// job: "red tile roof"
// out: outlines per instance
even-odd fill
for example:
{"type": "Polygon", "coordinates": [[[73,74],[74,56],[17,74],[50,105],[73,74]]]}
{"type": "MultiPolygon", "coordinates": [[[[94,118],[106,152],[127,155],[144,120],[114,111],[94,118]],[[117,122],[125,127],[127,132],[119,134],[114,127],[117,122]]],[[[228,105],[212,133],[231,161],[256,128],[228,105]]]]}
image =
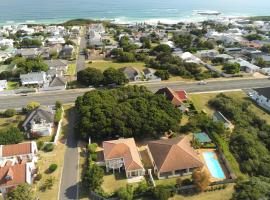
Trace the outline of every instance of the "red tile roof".
{"type": "Polygon", "coordinates": [[[120,158],[124,158],[125,169],[129,171],[130,170],[144,169],[143,168],[143,167],[135,142],[133,138],[128,138],[126,139],[122,139],[107,141],[103,142],[104,154],[105,161],[106,160],[120,158]]]}
{"type": "Polygon", "coordinates": [[[167,172],[179,170],[183,169],[192,168],[202,167],[203,165],[202,161],[200,159],[197,154],[194,150],[190,145],[188,138],[183,136],[184,137],[178,137],[170,139],[153,141],[149,142],[148,146],[152,156],[155,162],[158,172],[167,172]]]}
{"type": "Polygon", "coordinates": [[[182,103],[182,99],[180,98],[179,97],[177,93],[170,88],[166,87],[164,88],[162,88],[157,91],[156,94],[160,94],[165,96],[167,100],[172,102],[172,104],[176,106],[180,106],[182,103]]]}
{"type": "Polygon", "coordinates": [[[183,101],[187,100],[188,98],[185,90],[181,90],[179,91],[175,91],[179,98],[183,101]]]}
{"type": "Polygon", "coordinates": [[[13,156],[29,154],[32,152],[31,146],[32,146],[30,142],[28,143],[24,143],[8,145],[3,145],[2,148],[2,157],[6,157],[13,156]]]}
{"type": "Polygon", "coordinates": [[[15,186],[26,182],[26,164],[17,164],[13,166],[5,166],[0,168],[0,185],[1,187],[6,186],[4,187],[15,186]],[[9,178],[11,179],[7,179],[7,176],[11,177],[9,178]]]}

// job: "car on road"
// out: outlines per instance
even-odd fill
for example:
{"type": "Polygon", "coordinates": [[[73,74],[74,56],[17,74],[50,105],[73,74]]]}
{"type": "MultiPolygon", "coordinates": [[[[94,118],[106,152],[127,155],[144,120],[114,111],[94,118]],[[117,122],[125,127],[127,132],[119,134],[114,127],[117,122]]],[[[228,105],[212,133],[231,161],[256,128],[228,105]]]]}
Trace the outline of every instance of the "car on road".
{"type": "Polygon", "coordinates": [[[199,80],[198,85],[206,85],[208,83],[205,81],[200,81],[199,80]]]}

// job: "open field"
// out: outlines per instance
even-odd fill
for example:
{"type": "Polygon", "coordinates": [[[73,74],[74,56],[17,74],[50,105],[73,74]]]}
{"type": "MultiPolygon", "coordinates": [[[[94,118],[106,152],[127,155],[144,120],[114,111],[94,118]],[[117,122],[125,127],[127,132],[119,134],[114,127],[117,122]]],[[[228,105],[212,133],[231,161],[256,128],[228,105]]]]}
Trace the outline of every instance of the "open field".
{"type": "Polygon", "coordinates": [[[118,63],[111,61],[107,61],[100,60],[96,61],[92,61],[92,63],[87,63],[86,66],[89,67],[100,69],[102,71],[110,67],[117,69],[125,67],[134,67],[141,71],[145,68],[145,64],[142,62],[123,63],[118,63]]]}

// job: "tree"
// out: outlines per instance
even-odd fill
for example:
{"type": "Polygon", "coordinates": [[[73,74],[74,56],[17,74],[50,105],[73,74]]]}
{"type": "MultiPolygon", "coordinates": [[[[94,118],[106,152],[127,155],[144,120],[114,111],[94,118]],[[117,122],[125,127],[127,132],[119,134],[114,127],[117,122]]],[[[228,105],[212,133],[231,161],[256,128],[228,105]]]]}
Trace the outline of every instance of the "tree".
{"type": "Polygon", "coordinates": [[[24,138],[23,135],[18,128],[14,127],[8,127],[10,128],[5,128],[0,130],[0,145],[15,144],[22,142],[24,138]]]}
{"type": "Polygon", "coordinates": [[[141,37],[140,40],[141,44],[142,42],[142,47],[148,49],[152,48],[151,47],[151,42],[149,38],[145,37],[141,37]]]}
{"type": "Polygon", "coordinates": [[[154,197],[158,200],[167,200],[171,197],[171,193],[170,190],[161,185],[159,185],[155,187],[153,191],[153,193],[154,197]]]}
{"type": "Polygon", "coordinates": [[[261,40],[264,38],[260,35],[256,34],[250,34],[244,37],[246,38],[246,39],[250,41],[257,40],[261,40]]]}
{"type": "Polygon", "coordinates": [[[263,200],[270,199],[270,180],[269,178],[259,177],[252,177],[248,180],[242,181],[237,182],[237,183],[235,186],[235,191],[233,195],[232,200],[248,200],[246,199],[253,200],[259,200],[259,199],[263,200]]]}
{"type": "Polygon", "coordinates": [[[40,40],[36,39],[34,39],[24,38],[21,43],[20,46],[23,47],[28,47],[26,48],[33,47],[38,47],[42,46],[42,42],[40,40]]]}
{"type": "Polygon", "coordinates": [[[18,185],[17,187],[9,192],[8,191],[7,198],[9,200],[34,200],[37,198],[34,195],[34,194],[32,190],[31,186],[25,183],[25,184],[18,185]]]}
{"type": "Polygon", "coordinates": [[[172,50],[169,45],[165,44],[161,44],[159,45],[155,47],[154,46],[153,52],[158,53],[171,53],[172,50]]]}
{"type": "Polygon", "coordinates": [[[101,71],[95,68],[87,68],[83,70],[78,72],[77,77],[77,81],[81,84],[87,86],[88,86],[92,85],[97,86],[101,84],[104,78],[104,77],[101,71]]]}
{"type": "Polygon", "coordinates": [[[103,83],[107,85],[112,84],[122,85],[126,83],[127,83],[128,80],[127,79],[124,73],[123,72],[113,68],[109,68],[107,69],[103,72],[103,74],[104,78],[103,83]]]}
{"type": "Polygon", "coordinates": [[[91,163],[91,161],[90,161],[83,177],[83,182],[86,188],[87,188],[91,191],[93,191],[99,188],[103,182],[104,170],[100,167],[95,164],[91,163]]]}
{"type": "Polygon", "coordinates": [[[268,43],[267,45],[263,45],[261,48],[261,51],[265,53],[268,53],[269,55],[270,51],[270,46],[268,43]]]}
{"type": "Polygon", "coordinates": [[[149,136],[157,137],[169,130],[177,130],[179,127],[179,122],[181,118],[181,112],[177,109],[162,95],[155,95],[149,91],[144,87],[132,86],[128,86],[111,90],[93,91],[84,94],[76,100],[76,109],[78,113],[78,123],[76,126],[79,136],[84,139],[88,139],[89,137],[97,139],[102,139],[119,136],[122,137],[151,137],[149,136]]]}
{"type": "Polygon", "coordinates": [[[117,57],[117,61],[120,62],[133,62],[135,61],[135,57],[134,53],[130,52],[123,52],[117,57]]]}
{"type": "Polygon", "coordinates": [[[239,63],[228,63],[224,65],[222,69],[227,73],[230,74],[235,74],[240,72],[240,67],[241,67],[239,63]]]}
{"type": "Polygon", "coordinates": [[[195,170],[192,175],[192,177],[199,191],[203,191],[209,186],[210,182],[210,177],[207,171],[206,170],[200,171],[202,170],[195,170]]]}
{"type": "Polygon", "coordinates": [[[261,57],[260,57],[256,59],[256,63],[254,63],[258,66],[262,68],[267,67],[267,62],[261,57]]]}
{"type": "Polygon", "coordinates": [[[176,33],[173,37],[173,41],[175,42],[176,46],[182,48],[184,50],[186,50],[190,48],[192,43],[192,39],[191,35],[176,35],[176,33]]]}
{"type": "Polygon", "coordinates": [[[40,103],[36,102],[32,102],[28,103],[23,109],[24,114],[25,113],[29,113],[32,112],[32,111],[40,106],[40,103]]]}
{"type": "Polygon", "coordinates": [[[126,187],[122,187],[118,189],[117,194],[118,198],[121,200],[132,200],[133,198],[133,189],[132,185],[126,185],[126,187]]]}
{"type": "Polygon", "coordinates": [[[157,70],[155,73],[155,75],[159,77],[160,78],[162,79],[160,80],[168,80],[170,76],[169,72],[167,71],[169,70],[157,70]]]}
{"type": "Polygon", "coordinates": [[[14,109],[8,109],[4,111],[3,115],[6,117],[12,117],[16,115],[16,110],[14,109]]]}

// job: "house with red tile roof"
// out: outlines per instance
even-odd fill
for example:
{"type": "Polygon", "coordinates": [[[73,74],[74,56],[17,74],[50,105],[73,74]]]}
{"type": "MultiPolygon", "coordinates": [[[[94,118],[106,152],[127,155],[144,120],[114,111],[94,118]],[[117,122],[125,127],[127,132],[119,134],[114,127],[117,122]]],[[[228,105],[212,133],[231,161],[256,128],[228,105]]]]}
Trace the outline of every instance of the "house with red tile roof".
{"type": "Polygon", "coordinates": [[[106,167],[106,171],[108,172],[111,170],[115,171],[116,170],[121,171],[119,170],[124,169],[126,174],[126,178],[130,178],[142,176],[145,174],[145,170],[141,161],[141,158],[138,151],[137,147],[133,138],[128,138],[126,139],[122,139],[106,141],[103,142],[104,156],[105,163],[106,167]]]}
{"type": "Polygon", "coordinates": [[[8,190],[13,188],[21,184],[25,183],[32,184],[34,179],[34,177],[36,170],[35,164],[32,162],[27,162],[29,163],[24,163],[12,165],[9,163],[2,167],[0,167],[0,190],[3,196],[4,195],[9,191],[8,190]]]}
{"type": "Polygon", "coordinates": [[[168,178],[186,175],[191,174],[195,169],[202,168],[204,165],[195,150],[191,147],[189,139],[186,136],[176,137],[177,138],[168,139],[153,141],[149,142],[147,148],[150,159],[154,168],[154,172],[160,180],[161,179],[168,178]]]}
{"type": "Polygon", "coordinates": [[[7,145],[0,145],[0,166],[2,166],[5,161],[8,160],[17,160],[17,162],[24,160],[37,162],[37,155],[38,151],[37,146],[35,141],[31,141],[31,142],[15,144],[7,145]]]}

